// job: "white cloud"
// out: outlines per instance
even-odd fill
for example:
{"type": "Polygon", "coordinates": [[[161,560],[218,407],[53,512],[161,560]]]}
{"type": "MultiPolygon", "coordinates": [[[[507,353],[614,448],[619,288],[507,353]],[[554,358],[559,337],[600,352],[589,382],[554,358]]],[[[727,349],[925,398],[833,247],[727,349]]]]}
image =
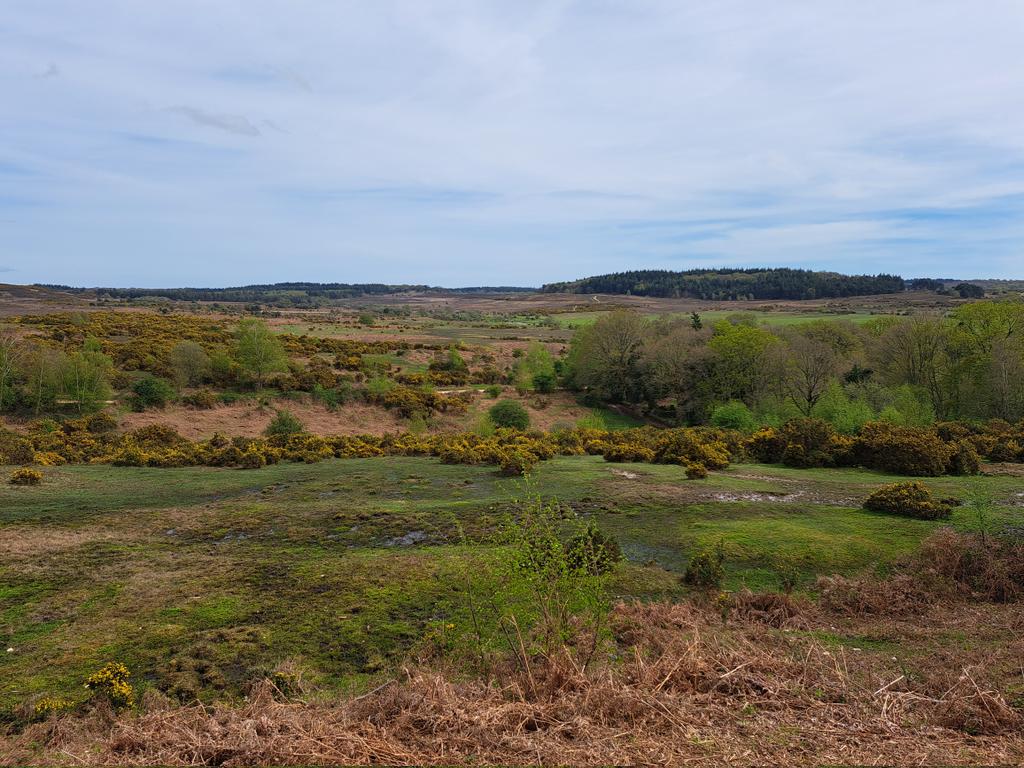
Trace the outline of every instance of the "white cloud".
{"type": "Polygon", "coordinates": [[[31,280],[107,284],[224,284],[281,279],[524,284],[630,267],[794,263],[855,271],[902,265],[905,274],[1021,275],[1020,222],[1024,207],[1024,70],[1020,65],[1024,5],[1007,0],[970,4],[948,0],[782,2],[528,1],[319,0],[298,4],[266,0],[182,0],[173,4],[58,0],[10,0],[0,27],[0,78],[6,118],[0,125],[0,258],[31,280]],[[40,204],[5,210],[3,199],[28,191],[40,204]],[[4,162],[33,169],[29,180],[3,174],[4,162]]]}

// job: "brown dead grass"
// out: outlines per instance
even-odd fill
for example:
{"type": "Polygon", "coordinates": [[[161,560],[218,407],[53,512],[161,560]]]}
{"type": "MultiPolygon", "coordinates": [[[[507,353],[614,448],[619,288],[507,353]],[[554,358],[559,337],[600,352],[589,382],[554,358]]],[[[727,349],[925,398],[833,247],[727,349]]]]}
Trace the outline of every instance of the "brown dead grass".
{"type": "Polygon", "coordinates": [[[316,434],[329,435],[342,434],[381,434],[404,431],[407,427],[407,421],[382,408],[361,403],[351,403],[332,411],[318,403],[278,399],[263,409],[251,402],[220,406],[206,410],[195,409],[182,406],[170,406],[165,409],[126,414],[121,419],[121,427],[126,430],[157,424],[170,426],[189,439],[207,439],[217,432],[234,436],[254,437],[260,435],[274,417],[277,409],[288,410],[301,420],[307,430],[316,434]]]}
{"type": "MultiPolygon", "coordinates": [[[[124,765],[556,764],[575,765],[697,764],[701,765],[934,764],[1019,764],[1024,758],[1021,713],[1009,705],[992,679],[1023,651],[1019,642],[908,660],[821,643],[808,632],[773,628],[772,615],[822,628],[824,619],[789,599],[747,600],[748,606],[769,616],[767,623],[752,614],[723,624],[716,610],[691,604],[619,604],[611,616],[620,660],[586,673],[567,656],[536,662],[529,675],[508,672],[489,682],[456,680],[427,670],[411,670],[366,695],[328,703],[288,699],[268,681],[257,685],[244,703],[217,707],[171,707],[158,697],[150,697],[142,713],[114,719],[105,711],[33,726],[0,746],[0,762],[124,765]],[[927,674],[907,673],[909,666],[928,670],[927,674]]],[[[1015,605],[972,606],[969,621],[1007,630],[1021,623],[1021,609],[1015,605]]],[[[934,608],[917,632],[935,636],[950,626],[964,627],[956,607],[934,608]]],[[[856,622],[844,631],[898,632],[898,624],[856,622]]]]}

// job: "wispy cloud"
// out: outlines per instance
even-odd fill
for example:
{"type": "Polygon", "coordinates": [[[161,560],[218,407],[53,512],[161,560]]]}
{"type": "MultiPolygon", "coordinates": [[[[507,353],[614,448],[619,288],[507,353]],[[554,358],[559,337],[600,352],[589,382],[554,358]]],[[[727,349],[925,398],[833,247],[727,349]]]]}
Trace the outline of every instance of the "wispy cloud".
{"type": "Polygon", "coordinates": [[[214,128],[238,135],[251,136],[261,136],[261,131],[244,116],[238,115],[209,112],[199,108],[184,106],[168,107],[166,111],[180,114],[200,125],[214,128]]]}

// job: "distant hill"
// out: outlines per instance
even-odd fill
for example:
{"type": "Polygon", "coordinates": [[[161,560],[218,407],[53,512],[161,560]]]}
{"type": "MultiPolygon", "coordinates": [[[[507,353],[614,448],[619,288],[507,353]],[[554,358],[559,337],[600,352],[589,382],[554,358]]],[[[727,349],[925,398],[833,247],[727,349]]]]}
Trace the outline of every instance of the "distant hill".
{"type": "Polygon", "coordinates": [[[453,293],[451,294],[534,292],[537,288],[511,287],[476,287],[451,289],[419,285],[359,284],[299,282],[286,282],[223,288],[110,288],[106,287],[80,288],[52,285],[42,287],[74,293],[121,299],[160,298],[183,301],[259,303],[280,306],[316,306],[335,300],[381,295],[430,292],[453,293]]]}
{"type": "Polygon", "coordinates": [[[627,294],[639,296],[678,298],[694,298],[706,300],[792,300],[845,297],[903,292],[907,287],[902,277],[886,274],[872,275],[844,275],[840,273],[783,268],[761,269],[699,269],[677,272],[665,270],[629,271],[585,278],[574,281],[546,284],[541,291],[586,294],[627,294]]]}

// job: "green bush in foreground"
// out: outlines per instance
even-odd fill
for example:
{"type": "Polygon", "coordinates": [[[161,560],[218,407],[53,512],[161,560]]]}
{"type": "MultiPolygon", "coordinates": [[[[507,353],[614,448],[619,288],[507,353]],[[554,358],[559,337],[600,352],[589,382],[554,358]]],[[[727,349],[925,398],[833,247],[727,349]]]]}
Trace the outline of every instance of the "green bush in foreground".
{"type": "Polygon", "coordinates": [[[720,541],[712,548],[702,548],[696,551],[688,563],[683,579],[684,583],[696,589],[709,591],[720,587],[724,578],[724,550],[720,541]]]}

